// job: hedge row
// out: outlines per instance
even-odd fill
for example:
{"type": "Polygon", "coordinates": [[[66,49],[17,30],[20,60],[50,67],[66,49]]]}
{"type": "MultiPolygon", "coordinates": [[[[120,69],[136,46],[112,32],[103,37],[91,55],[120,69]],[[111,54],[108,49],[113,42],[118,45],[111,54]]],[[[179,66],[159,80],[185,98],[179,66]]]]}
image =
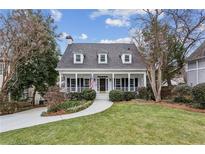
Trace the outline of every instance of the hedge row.
{"type": "Polygon", "coordinates": [[[174,88],[172,92],[173,93],[175,94],[174,100],[172,101],[179,103],[183,103],[192,104],[196,107],[198,108],[202,108],[205,109],[205,83],[200,83],[202,84],[199,84],[193,87],[193,88],[185,84],[179,85],[174,88]]]}
{"type": "Polygon", "coordinates": [[[193,97],[193,101],[199,105],[196,107],[200,108],[205,109],[205,83],[200,83],[202,84],[199,84],[193,87],[192,92],[193,97]]]}
{"type": "Polygon", "coordinates": [[[84,100],[82,99],[87,100],[94,100],[96,98],[96,94],[95,90],[91,89],[86,89],[81,92],[71,92],[70,95],[70,99],[73,100],[84,100]]]}
{"type": "Polygon", "coordinates": [[[135,98],[135,92],[124,92],[121,90],[113,90],[111,91],[110,91],[109,95],[109,99],[112,101],[116,102],[121,101],[125,101],[123,100],[128,101],[135,98]]]}
{"type": "Polygon", "coordinates": [[[141,99],[150,100],[154,100],[154,98],[155,100],[154,95],[151,88],[149,87],[139,87],[138,89],[138,93],[137,98],[141,99]]]}

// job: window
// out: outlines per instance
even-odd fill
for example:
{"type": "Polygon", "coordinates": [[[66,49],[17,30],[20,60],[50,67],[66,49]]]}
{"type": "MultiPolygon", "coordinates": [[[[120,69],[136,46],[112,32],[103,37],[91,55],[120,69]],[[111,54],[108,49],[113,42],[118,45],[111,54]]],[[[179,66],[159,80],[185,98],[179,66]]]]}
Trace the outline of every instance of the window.
{"type": "Polygon", "coordinates": [[[130,79],[130,91],[134,91],[134,79],[130,79]]]}
{"type": "Polygon", "coordinates": [[[107,62],[107,54],[98,54],[98,63],[101,64],[106,64],[107,62]]]}
{"type": "Polygon", "coordinates": [[[89,79],[85,79],[84,82],[84,87],[89,87],[89,79]]]}
{"type": "Polygon", "coordinates": [[[3,65],[4,64],[0,63],[0,75],[3,75],[3,65]]]}
{"type": "Polygon", "coordinates": [[[119,78],[115,79],[115,89],[119,90],[120,88],[121,90],[121,79],[117,79],[119,78]]]}
{"type": "Polygon", "coordinates": [[[101,55],[100,58],[100,62],[105,62],[105,55],[101,55]]]}
{"type": "Polygon", "coordinates": [[[80,62],[81,60],[81,55],[76,55],[76,62],[80,62]]]}
{"type": "Polygon", "coordinates": [[[130,64],[132,59],[132,55],[130,54],[124,54],[121,56],[123,64],[130,64]]]}
{"type": "Polygon", "coordinates": [[[74,63],[77,63],[82,64],[83,62],[84,57],[83,54],[74,54],[74,63]]]}
{"type": "Polygon", "coordinates": [[[75,91],[76,86],[75,83],[76,83],[75,79],[71,79],[71,91],[75,91]]]}
{"type": "Polygon", "coordinates": [[[135,86],[137,89],[138,85],[138,78],[135,78],[135,86]]]}
{"type": "Polygon", "coordinates": [[[125,55],[125,62],[129,62],[130,60],[130,56],[129,55],[125,55]]]}

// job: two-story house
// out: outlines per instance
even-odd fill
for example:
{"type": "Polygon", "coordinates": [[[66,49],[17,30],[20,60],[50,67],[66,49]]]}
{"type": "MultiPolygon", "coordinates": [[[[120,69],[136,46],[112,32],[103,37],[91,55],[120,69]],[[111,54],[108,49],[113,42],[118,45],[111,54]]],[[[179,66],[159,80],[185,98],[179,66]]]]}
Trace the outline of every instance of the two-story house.
{"type": "Polygon", "coordinates": [[[60,78],[60,82],[59,86],[63,92],[79,92],[86,88],[90,88],[94,89],[97,93],[102,92],[108,92],[114,89],[120,89],[126,91],[135,91],[139,87],[146,87],[146,68],[140,55],[135,45],[136,44],[114,43],[110,44],[94,43],[72,43],[67,46],[66,50],[59,63],[57,69],[59,72],[60,78]]]}

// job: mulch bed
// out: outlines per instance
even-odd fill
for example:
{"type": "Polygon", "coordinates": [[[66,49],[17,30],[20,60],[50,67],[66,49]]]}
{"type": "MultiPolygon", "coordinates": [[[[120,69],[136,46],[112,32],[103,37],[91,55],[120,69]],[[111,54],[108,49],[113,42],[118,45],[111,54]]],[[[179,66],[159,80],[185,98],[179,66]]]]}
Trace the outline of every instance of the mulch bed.
{"type": "Polygon", "coordinates": [[[188,105],[182,104],[173,103],[167,102],[162,102],[157,104],[160,104],[167,107],[171,108],[182,109],[188,111],[196,112],[205,113],[205,109],[200,109],[194,108],[188,105]]]}
{"type": "Polygon", "coordinates": [[[171,108],[180,109],[188,111],[203,113],[205,113],[205,109],[200,109],[194,108],[189,105],[176,103],[172,103],[168,101],[166,101],[164,100],[158,103],[154,102],[156,101],[150,101],[149,99],[149,101],[138,99],[137,98],[137,102],[141,103],[152,104],[157,104],[167,107],[171,108]]]}

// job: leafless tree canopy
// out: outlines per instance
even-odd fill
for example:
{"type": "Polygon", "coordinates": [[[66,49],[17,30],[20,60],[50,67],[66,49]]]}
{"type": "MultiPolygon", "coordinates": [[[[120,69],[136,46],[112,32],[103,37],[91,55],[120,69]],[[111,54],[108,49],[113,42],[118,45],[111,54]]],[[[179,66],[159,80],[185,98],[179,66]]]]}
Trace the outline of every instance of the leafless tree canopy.
{"type": "Polygon", "coordinates": [[[181,58],[185,58],[187,54],[197,43],[205,38],[205,10],[144,10],[144,14],[137,15],[135,19],[135,25],[136,31],[134,35],[134,39],[137,46],[146,63],[148,76],[156,101],[160,101],[161,99],[162,69],[165,65],[169,65],[167,59],[168,59],[169,53],[173,51],[170,47],[170,44],[180,44],[181,47],[183,47],[183,54],[181,58]]]}

